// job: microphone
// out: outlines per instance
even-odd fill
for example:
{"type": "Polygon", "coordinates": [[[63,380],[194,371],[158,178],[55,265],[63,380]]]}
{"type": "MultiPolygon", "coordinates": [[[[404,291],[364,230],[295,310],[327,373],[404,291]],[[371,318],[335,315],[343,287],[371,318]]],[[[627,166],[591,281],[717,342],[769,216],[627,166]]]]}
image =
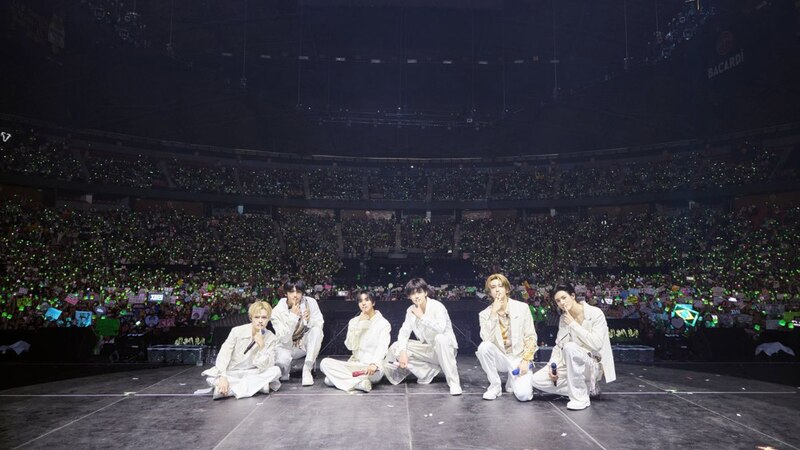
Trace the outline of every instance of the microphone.
{"type": "MultiPolygon", "coordinates": [[[[552,362],[550,366],[552,375],[557,375],[557,364],[554,362],[552,362]]],[[[554,386],[556,386],[557,382],[558,381],[553,381],[554,386]]]]}
{"type": "MultiPolygon", "coordinates": [[[[245,354],[255,345],[256,341],[254,339],[248,346],[245,350],[244,353],[245,354]]],[[[266,329],[261,329],[261,334],[262,336],[266,334],[266,329]]]]}
{"type": "MultiPolygon", "coordinates": [[[[513,376],[517,376],[521,373],[520,372],[519,368],[515,368],[511,372],[513,376]]],[[[534,366],[532,362],[529,365],[529,370],[532,370],[534,366]]]]}
{"type": "Polygon", "coordinates": [[[365,370],[360,370],[352,372],[352,377],[359,377],[367,374],[367,371],[365,370]]]}

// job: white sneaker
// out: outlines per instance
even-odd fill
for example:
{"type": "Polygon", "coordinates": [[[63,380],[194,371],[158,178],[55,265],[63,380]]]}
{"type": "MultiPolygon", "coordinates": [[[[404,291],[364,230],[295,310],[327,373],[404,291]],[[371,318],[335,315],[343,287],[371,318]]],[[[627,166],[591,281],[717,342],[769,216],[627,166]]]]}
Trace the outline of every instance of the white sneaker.
{"type": "Polygon", "coordinates": [[[282,385],[280,381],[276,380],[277,381],[270,382],[269,385],[268,384],[270,390],[274,391],[278,391],[282,385]]]}
{"type": "Polygon", "coordinates": [[[335,386],[327,376],[326,376],[323,381],[326,386],[331,387],[335,387],[335,386]]]}
{"type": "Polygon", "coordinates": [[[587,400],[584,402],[570,400],[567,405],[567,409],[572,410],[581,410],[585,409],[590,406],[590,402],[591,401],[587,400]]]}
{"type": "Polygon", "coordinates": [[[484,400],[494,400],[502,395],[502,389],[498,386],[492,386],[490,385],[489,387],[482,396],[484,400]]]}
{"type": "Polygon", "coordinates": [[[366,378],[362,380],[353,388],[365,392],[370,392],[372,389],[372,384],[370,380],[366,378]]]}
{"type": "Polygon", "coordinates": [[[304,368],[302,372],[302,385],[305,386],[310,386],[314,384],[313,376],[311,372],[310,368],[304,368]]]}
{"type": "Polygon", "coordinates": [[[456,396],[458,395],[462,395],[463,392],[461,387],[459,386],[461,385],[453,385],[455,386],[450,386],[450,395],[456,396]]]}
{"type": "Polygon", "coordinates": [[[281,375],[279,379],[281,381],[289,381],[290,377],[290,373],[288,372],[286,373],[281,375]]]}

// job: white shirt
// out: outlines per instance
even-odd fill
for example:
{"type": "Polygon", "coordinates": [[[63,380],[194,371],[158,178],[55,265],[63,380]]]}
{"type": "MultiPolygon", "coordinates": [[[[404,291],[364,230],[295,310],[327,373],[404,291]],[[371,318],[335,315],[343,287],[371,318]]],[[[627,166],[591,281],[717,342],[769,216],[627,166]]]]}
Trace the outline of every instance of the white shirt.
{"type": "Polygon", "coordinates": [[[391,325],[382,315],[379,311],[375,311],[373,317],[368,320],[360,320],[360,315],[353,318],[349,321],[347,335],[345,341],[345,346],[353,352],[350,361],[355,361],[366,364],[374,364],[380,367],[387,353],[390,341],[390,337],[391,325]]]}
{"type": "MultiPolygon", "coordinates": [[[[530,360],[538,347],[536,346],[537,336],[529,305],[509,298],[506,309],[510,320],[508,333],[510,333],[511,345],[511,356],[522,358],[527,346],[530,353],[530,360]]],[[[479,313],[480,329],[480,334],[482,341],[494,343],[499,349],[506,353],[499,323],[499,317],[491,317],[491,305],[479,313]]]]}
{"type": "MultiPolygon", "coordinates": [[[[303,320],[300,316],[291,312],[287,305],[287,299],[283,297],[273,309],[271,321],[273,325],[277,339],[282,347],[291,347],[292,343],[292,336],[298,324],[298,321],[303,320]]],[[[315,299],[311,297],[303,296],[300,302],[301,313],[307,309],[310,313],[308,321],[306,325],[309,328],[317,327],[321,329],[324,323],[324,320],[318,305],[315,299]]]]}
{"type": "Polygon", "coordinates": [[[576,320],[567,326],[563,313],[560,319],[558,333],[556,339],[556,344],[551,354],[550,363],[555,362],[560,365],[563,361],[562,349],[564,344],[568,342],[574,342],[584,348],[594,356],[599,357],[606,383],[616,380],[615,367],[606,318],[601,310],[582,301],[584,309],[584,320],[580,325],[576,320]]]}
{"type": "Polygon", "coordinates": [[[255,368],[263,371],[275,365],[275,357],[277,340],[274,334],[267,329],[264,338],[265,345],[260,351],[255,344],[246,354],[245,351],[252,341],[252,324],[246,324],[232,328],[227,338],[220,349],[213,367],[203,372],[203,375],[213,377],[224,376],[230,371],[251,369],[255,368]]]}
{"type": "Polygon", "coordinates": [[[411,311],[412,306],[407,309],[405,320],[398,334],[398,338],[397,342],[399,351],[406,350],[408,341],[412,330],[419,341],[433,346],[436,336],[442,334],[446,335],[451,342],[454,348],[458,348],[458,346],[447,310],[442,303],[436,300],[427,298],[425,312],[421,318],[417,318],[411,311]]]}

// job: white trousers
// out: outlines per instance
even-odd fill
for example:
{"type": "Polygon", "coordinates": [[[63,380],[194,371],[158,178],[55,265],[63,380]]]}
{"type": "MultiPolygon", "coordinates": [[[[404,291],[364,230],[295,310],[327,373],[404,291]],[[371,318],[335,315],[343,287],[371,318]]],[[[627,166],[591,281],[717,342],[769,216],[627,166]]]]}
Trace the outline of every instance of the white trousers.
{"type": "Polygon", "coordinates": [[[445,335],[437,335],[434,344],[426,344],[416,340],[409,340],[407,345],[408,365],[406,369],[397,367],[394,362],[398,360],[400,353],[396,342],[390,346],[384,366],[386,378],[394,385],[401,383],[409,374],[413,374],[420,384],[429,384],[440,371],[443,371],[449,387],[460,387],[460,380],[457,368],[456,358],[457,350],[445,335]]]}
{"type": "Polygon", "coordinates": [[[477,349],[476,355],[487,377],[490,384],[489,389],[502,389],[501,384],[501,379],[499,373],[507,373],[507,386],[515,392],[527,389],[532,392],[533,387],[528,383],[523,382],[522,386],[516,387],[520,378],[514,376],[510,373],[518,367],[521,361],[521,357],[514,357],[507,354],[501,350],[494,344],[487,342],[482,342],[477,349]]]}
{"type": "MultiPolygon", "coordinates": [[[[268,388],[269,384],[278,380],[281,374],[280,370],[277,366],[273,366],[260,373],[258,368],[228,371],[226,377],[229,383],[230,393],[238,399],[252,396],[263,389],[268,388]]],[[[218,378],[212,377],[207,377],[206,380],[210,387],[215,387],[218,378]]]]}
{"type": "Polygon", "coordinates": [[[379,382],[383,376],[382,370],[378,370],[371,376],[364,375],[356,377],[351,376],[353,372],[358,371],[367,370],[370,365],[356,361],[343,361],[330,358],[324,358],[320,363],[320,369],[327,378],[339,389],[345,391],[350,391],[354,390],[356,385],[364,379],[368,378],[372,384],[379,382]]]}
{"type": "Polygon", "coordinates": [[[571,401],[589,403],[589,384],[601,378],[601,368],[598,362],[589,354],[588,350],[573,342],[567,342],[562,349],[564,364],[557,367],[558,379],[555,386],[549,376],[550,369],[549,365],[532,374],[528,374],[519,378],[515,386],[515,394],[519,401],[527,401],[532,399],[532,391],[527,387],[530,386],[546,393],[568,396],[571,401]]]}
{"type": "Polygon", "coordinates": [[[320,350],[323,337],[322,329],[318,327],[308,329],[302,340],[305,350],[291,345],[290,347],[278,346],[276,350],[276,364],[284,375],[288,375],[292,368],[292,362],[301,358],[305,358],[305,364],[313,366],[320,350]]]}

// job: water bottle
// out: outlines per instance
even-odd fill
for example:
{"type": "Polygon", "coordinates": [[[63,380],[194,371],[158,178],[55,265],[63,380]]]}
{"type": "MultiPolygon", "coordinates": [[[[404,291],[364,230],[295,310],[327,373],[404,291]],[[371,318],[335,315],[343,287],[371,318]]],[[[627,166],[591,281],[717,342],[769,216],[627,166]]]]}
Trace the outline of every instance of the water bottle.
{"type": "MultiPolygon", "coordinates": [[[[513,376],[519,376],[520,372],[519,368],[515,368],[511,372],[513,376]]],[[[532,361],[529,365],[529,371],[533,371],[532,370],[534,367],[534,365],[532,361]]]]}

